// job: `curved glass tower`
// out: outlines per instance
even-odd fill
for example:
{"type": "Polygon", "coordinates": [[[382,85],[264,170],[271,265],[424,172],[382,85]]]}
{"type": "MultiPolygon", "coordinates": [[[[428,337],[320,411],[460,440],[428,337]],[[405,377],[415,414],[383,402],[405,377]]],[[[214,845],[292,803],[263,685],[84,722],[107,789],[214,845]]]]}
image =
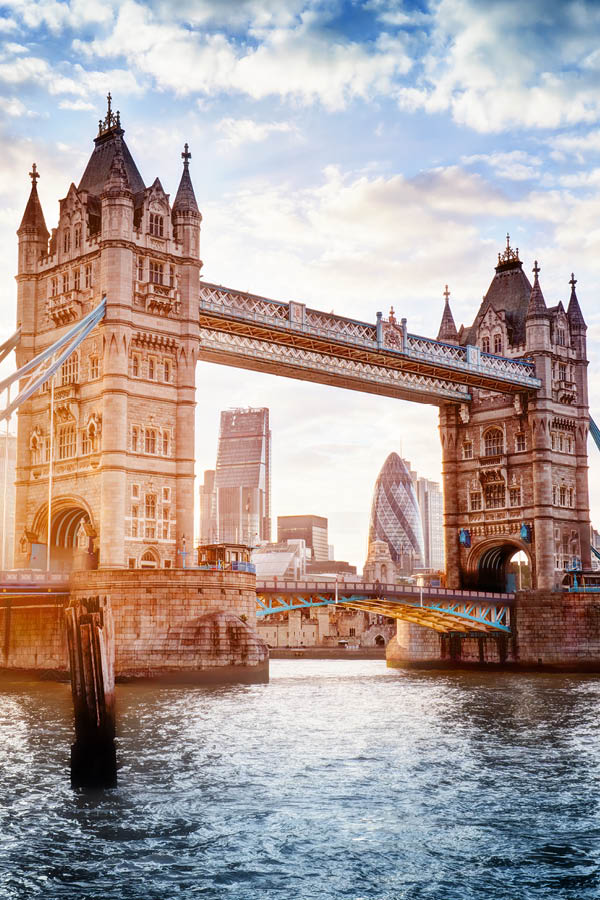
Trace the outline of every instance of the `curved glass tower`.
{"type": "Polygon", "coordinates": [[[387,458],[376,481],[373,498],[368,541],[381,540],[388,544],[392,558],[403,570],[408,571],[424,565],[424,545],[422,523],[414,482],[406,463],[395,453],[391,453],[387,458]]]}

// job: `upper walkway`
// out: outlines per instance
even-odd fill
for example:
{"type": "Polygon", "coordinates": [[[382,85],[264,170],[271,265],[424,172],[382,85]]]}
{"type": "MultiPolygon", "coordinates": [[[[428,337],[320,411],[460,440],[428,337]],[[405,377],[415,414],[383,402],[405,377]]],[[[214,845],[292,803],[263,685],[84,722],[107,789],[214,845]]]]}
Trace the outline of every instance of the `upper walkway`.
{"type": "Polygon", "coordinates": [[[383,320],[379,313],[374,324],[312,309],[294,301],[285,303],[201,281],[199,301],[200,358],[244,368],[255,368],[297,378],[430,403],[469,402],[472,387],[506,393],[537,389],[541,385],[531,361],[506,358],[483,352],[477,347],[451,344],[408,333],[405,321],[383,320]]]}

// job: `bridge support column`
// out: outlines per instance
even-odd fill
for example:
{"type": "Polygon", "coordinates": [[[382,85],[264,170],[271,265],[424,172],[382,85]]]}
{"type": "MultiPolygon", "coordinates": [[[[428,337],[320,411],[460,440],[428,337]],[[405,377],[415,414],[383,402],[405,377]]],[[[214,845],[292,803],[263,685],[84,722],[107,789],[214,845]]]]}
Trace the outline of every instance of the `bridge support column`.
{"type": "Polygon", "coordinates": [[[446,570],[446,586],[450,588],[461,588],[460,555],[460,549],[458,537],[459,524],[458,507],[457,443],[457,410],[455,406],[448,405],[440,408],[440,432],[442,447],[442,469],[444,513],[444,535],[446,570]]]}

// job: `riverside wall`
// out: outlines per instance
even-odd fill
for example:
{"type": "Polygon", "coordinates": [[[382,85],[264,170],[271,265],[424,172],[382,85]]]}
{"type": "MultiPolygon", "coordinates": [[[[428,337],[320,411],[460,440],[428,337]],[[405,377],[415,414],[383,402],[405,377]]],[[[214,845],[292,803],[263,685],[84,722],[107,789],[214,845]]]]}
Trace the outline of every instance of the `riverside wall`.
{"type": "Polygon", "coordinates": [[[573,594],[545,591],[531,591],[517,593],[514,608],[511,613],[512,634],[441,634],[425,627],[398,621],[396,637],[388,644],[386,656],[388,666],[418,668],[489,667],[534,670],[579,671],[600,672],[600,594],[573,594]]]}
{"type": "Polygon", "coordinates": [[[15,599],[0,598],[0,670],[35,672],[51,677],[62,677],[68,674],[68,658],[63,610],[71,598],[80,600],[98,596],[108,598],[112,609],[115,633],[115,672],[117,680],[154,679],[169,681],[266,681],[268,677],[268,648],[256,632],[256,605],[255,576],[247,573],[185,569],[126,570],[120,569],[102,569],[94,571],[76,572],[71,575],[69,594],[61,597],[42,594],[15,599]]]}

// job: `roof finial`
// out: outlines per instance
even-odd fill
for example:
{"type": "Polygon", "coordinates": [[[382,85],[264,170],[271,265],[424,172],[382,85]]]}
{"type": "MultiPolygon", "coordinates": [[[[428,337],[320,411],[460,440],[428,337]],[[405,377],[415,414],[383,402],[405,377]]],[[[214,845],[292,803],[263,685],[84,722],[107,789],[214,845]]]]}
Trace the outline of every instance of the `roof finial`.
{"type": "Polygon", "coordinates": [[[389,316],[389,320],[388,320],[391,324],[395,324],[396,320],[393,306],[391,306],[390,309],[389,316]]]}
{"type": "Polygon", "coordinates": [[[539,266],[538,267],[538,262],[539,261],[535,260],[533,269],[532,269],[536,282],[538,279],[538,275],[541,270],[539,266]]]}
{"type": "Polygon", "coordinates": [[[111,105],[112,97],[110,91],[107,95],[107,118],[110,120],[112,113],[111,109],[111,105]]]}
{"type": "Polygon", "coordinates": [[[120,120],[120,112],[113,113],[112,108],[112,96],[110,92],[107,95],[107,113],[104,120],[99,120],[99,136],[100,136],[114,128],[120,129],[121,125],[120,120]]]}
{"type": "Polygon", "coordinates": [[[576,280],[573,273],[571,273],[571,278],[569,282],[573,292],[575,289],[575,285],[577,282],[577,278],[576,280]]]}
{"type": "Polygon", "coordinates": [[[32,186],[35,187],[37,186],[37,181],[40,176],[37,170],[37,168],[35,161],[32,165],[32,170],[29,175],[32,181],[32,186]]]}
{"type": "Polygon", "coordinates": [[[180,155],[184,161],[184,168],[187,169],[189,165],[189,161],[192,157],[192,155],[189,151],[189,146],[187,142],[184,145],[184,152],[180,155]]]}
{"type": "Polygon", "coordinates": [[[448,302],[448,299],[450,295],[450,292],[448,288],[448,286],[446,283],[445,287],[445,291],[444,289],[443,295],[445,298],[446,302],[448,302]]]}
{"type": "Polygon", "coordinates": [[[498,253],[498,266],[503,266],[506,264],[512,264],[506,268],[514,268],[514,263],[519,263],[519,248],[513,249],[510,245],[510,236],[507,231],[506,238],[506,248],[502,253],[498,253]]]}

